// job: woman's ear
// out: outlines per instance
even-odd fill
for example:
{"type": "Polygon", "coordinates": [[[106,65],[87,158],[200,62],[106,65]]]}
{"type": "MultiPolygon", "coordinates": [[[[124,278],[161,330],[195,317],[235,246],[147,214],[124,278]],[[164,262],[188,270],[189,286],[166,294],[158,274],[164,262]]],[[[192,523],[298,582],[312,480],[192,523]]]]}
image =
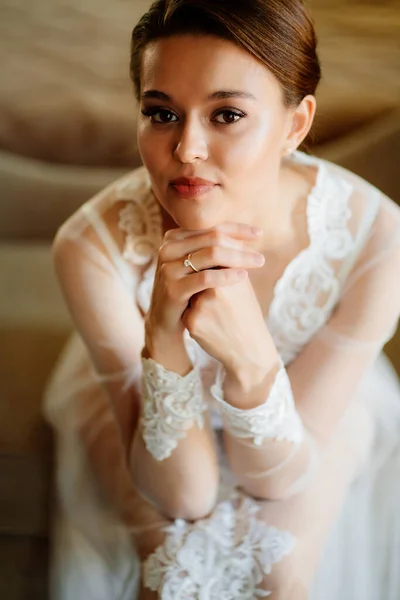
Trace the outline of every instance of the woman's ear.
{"type": "Polygon", "coordinates": [[[296,108],[290,111],[288,133],[285,140],[283,150],[283,155],[291,153],[299,147],[310,131],[314,119],[316,108],[316,101],[314,95],[307,95],[296,108]]]}

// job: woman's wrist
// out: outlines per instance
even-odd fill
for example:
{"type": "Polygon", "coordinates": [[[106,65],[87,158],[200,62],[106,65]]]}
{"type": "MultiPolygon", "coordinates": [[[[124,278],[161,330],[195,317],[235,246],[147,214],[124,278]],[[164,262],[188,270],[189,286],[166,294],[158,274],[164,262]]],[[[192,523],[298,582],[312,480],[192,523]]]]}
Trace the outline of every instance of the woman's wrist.
{"type": "Polygon", "coordinates": [[[265,402],[274,383],[280,368],[280,364],[277,360],[274,365],[262,368],[254,365],[245,366],[243,365],[238,369],[235,370],[225,369],[224,386],[223,385],[224,398],[229,404],[237,408],[244,409],[250,409],[260,405],[265,402]]]}
{"type": "Polygon", "coordinates": [[[142,358],[150,358],[162,366],[167,370],[174,372],[183,377],[192,370],[193,366],[188,354],[185,346],[183,333],[171,334],[164,332],[151,332],[145,331],[145,344],[142,351],[142,358]]]}
{"type": "Polygon", "coordinates": [[[281,366],[281,360],[274,344],[267,338],[267,343],[262,345],[262,348],[248,357],[244,356],[228,365],[224,363],[224,395],[228,403],[239,408],[249,408],[257,406],[264,403],[275,380],[277,374],[281,366]]]}
{"type": "Polygon", "coordinates": [[[211,394],[218,404],[222,412],[225,429],[229,432],[232,437],[240,439],[253,439],[253,443],[258,446],[268,439],[285,440],[296,443],[301,443],[303,436],[303,426],[300,418],[296,410],[290,381],[283,363],[280,358],[277,366],[269,372],[266,378],[257,386],[249,387],[245,390],[234,380],[228,379],[223,368],[218,369],[215,382],[211,389],[211,394]]]}

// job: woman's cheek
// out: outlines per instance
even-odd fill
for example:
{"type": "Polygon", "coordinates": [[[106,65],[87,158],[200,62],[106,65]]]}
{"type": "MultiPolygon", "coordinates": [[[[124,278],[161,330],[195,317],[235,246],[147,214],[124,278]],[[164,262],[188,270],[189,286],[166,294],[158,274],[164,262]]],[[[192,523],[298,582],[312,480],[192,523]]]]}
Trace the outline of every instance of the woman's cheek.
{"type": "Polygon", "coordinates": [[[230,136],[226,136],[223,146],[220,149],[220,154],[224,159],[226,167],[235,171],[239,166],[242,171],[247,164],[254,166],[255,162],[259,163],[260,159],[264,160],[270,154],[271,150],[277,147],[277,142],[278,138],[276,130],[273,125],[272,120],[261,122],[257,121],[255,125],[237,134],[230,136]]]}

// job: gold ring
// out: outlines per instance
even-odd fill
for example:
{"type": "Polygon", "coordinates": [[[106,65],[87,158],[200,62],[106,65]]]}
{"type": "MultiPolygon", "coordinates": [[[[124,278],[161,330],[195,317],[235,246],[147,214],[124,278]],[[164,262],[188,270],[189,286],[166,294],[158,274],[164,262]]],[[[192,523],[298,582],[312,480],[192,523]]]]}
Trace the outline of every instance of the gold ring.
{"type": "Polygon", "coordinates": [[[191,267],[192,270],[197,273],[198,272],[199,272],[194,266],[192,262],[191,263],[191,258],[192,254],[190,252],[187,257],[184,261],[184,266],[187,267],[191,267]]]}

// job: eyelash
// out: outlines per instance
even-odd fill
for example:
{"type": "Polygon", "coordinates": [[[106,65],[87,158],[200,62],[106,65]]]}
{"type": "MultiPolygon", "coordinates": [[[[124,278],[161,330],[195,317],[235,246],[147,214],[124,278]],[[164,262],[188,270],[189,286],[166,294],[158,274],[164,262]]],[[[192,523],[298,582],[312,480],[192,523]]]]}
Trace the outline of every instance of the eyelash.
{"type": "MultiPolygon", "coordinates": [[[[177,116],[171,110],[161,107],[155,107],[157,106],[146,109],[142,109],[141,112],[143,115],[150,118],[152,123],[156,125],[168,125],[177,121],[169,121],[164,122],[160,121],[154,121],[152,118],[159,113],[164,113],[171,114],[177,116]]],[[[225,113],[229,113],[238,117],[239,118],[229,123],[217,122],[217,124],[222,125],[232,125],[238,122],[243,118],[247,116],[247,114],[237,109],[225,108],[220,109],[214,113],[213,117],[215,117],[225,113]]]]}

